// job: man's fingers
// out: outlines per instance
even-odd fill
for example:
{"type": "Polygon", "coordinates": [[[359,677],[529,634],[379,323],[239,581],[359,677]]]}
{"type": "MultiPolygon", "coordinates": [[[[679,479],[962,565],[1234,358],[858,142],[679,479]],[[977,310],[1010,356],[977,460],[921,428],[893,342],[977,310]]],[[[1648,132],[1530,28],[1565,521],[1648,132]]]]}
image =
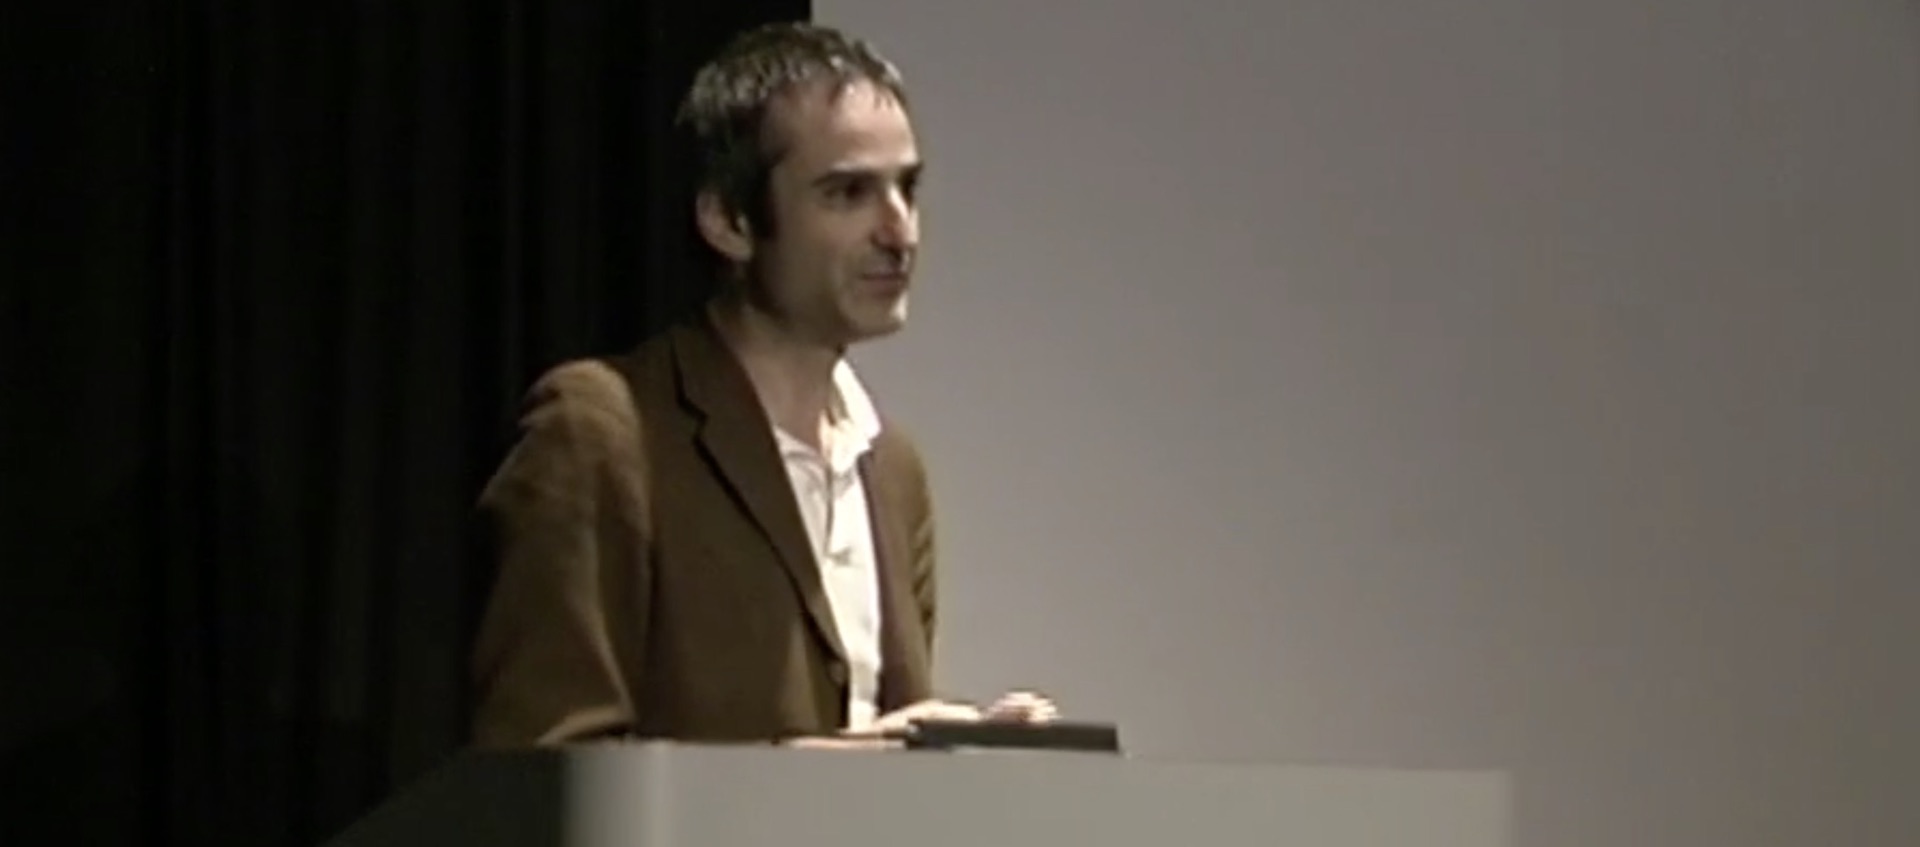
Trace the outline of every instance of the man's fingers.
{"type": "Polygon", "coordinates": [[[883,716],[863,730],[866,734],[878,734],[903,730],[916,721],[942,721],[963,722],[980,721],[983,716],[980,709],[972,705],[935,700],[926,700],[908,706],[883,716]]]}
{"type": "Polygon", "coordinates": [[[846,737],[805,737],[789,739],[782,744],[787,747],[797,749],[835,750],[844,751],[862,751],[899,749],[903,746],[900,741],[877,737],[848,736],[846,737]]]}
{"type": "Polygon", "coordinates": [[[1053,706],[1051,699],[1039,693],[1030,691],[1015,691],[1005,695],[995,704],[1007,708],[1022,708],[1027,709],[1053,706]]]}
{"type": "Polygon", "coordinates": [[[943,721],[975,721],[981,718],[981,711],[976,707],[966,704],[943,702],[931,702],[926,704],[923,710],[913,715],[913,719],[943,721]]]}
{"type": "Polygon", "coordinates": [[[1004,696],[986,711],[989,719],[1026,721],[1031,722],[1047,722],[1056,719],[1058,715],[1057,707],[1050,698],[1036,692],[1028,691],[1014,691],[1004,696]]]}
{"type": "Polygon", "coordinates": [[[883,716],[868,726],[843,732],[842,738],[876,737],[904,730],[917,721],[948,722],[1007,721],[1011,722],[1044,723],[1056,720],[1060,711],[1051,699],[1036,692],[1016,691],[1002,697],[990,706],[983,708],[968,704],[930,699],[913,704],[883,716]]]}

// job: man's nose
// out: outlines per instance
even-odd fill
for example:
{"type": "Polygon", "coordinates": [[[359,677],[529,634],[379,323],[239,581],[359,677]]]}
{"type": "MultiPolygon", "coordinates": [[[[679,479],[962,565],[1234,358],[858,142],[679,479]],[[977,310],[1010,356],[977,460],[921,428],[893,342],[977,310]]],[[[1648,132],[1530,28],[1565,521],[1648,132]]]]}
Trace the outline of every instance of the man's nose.
{"type": "Polygon", "coordinates": [[[882,219],[876,233],[876,240],[881,246],[898,249],[909,249],[917,246],[918,238],[917,211],[912,201],[897,190],[890,193],[882,211],[882,219]]]}

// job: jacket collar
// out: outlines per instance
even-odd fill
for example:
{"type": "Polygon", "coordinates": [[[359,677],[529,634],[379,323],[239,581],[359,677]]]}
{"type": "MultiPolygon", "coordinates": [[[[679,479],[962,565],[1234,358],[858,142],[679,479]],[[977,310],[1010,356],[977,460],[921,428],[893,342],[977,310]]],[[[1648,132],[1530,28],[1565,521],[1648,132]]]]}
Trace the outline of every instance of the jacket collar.
{"type": "Polygon", "coordinates": [[[818,636],[843,660],[845,653],[792,490],[767,413],[741,364],[705,313],[672,329],[671,343],[681,397],[697,418],[695,440],[737,502],[741,503],[777,553],[797,592],[818,636]]]}

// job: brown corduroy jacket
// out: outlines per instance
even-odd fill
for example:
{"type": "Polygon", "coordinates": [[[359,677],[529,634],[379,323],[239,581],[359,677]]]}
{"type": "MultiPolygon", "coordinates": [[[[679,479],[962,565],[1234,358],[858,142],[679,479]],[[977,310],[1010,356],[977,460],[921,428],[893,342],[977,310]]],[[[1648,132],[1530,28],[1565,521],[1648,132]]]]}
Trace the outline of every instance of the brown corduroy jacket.
{"type": "MultiPolygon", "coordinates": [[[[483,747],[549,745],[610,736],[718,742],[756,742],[834,733],[845,723],[848,670],[805,530],[770,424],[743,369],[709,323],[698,318],[671,329],[625,355],[568,362],[545,373],[528,393],[520,437],[480,497],[480,509],[493,531],[499,570],[477,634],[471,665],[477,697],[472,740],[483,747]]],[[[882,606],[882,713],[929,697],[936,601],[932,508],[921,460],[913,444],[888,421],[861,465],[874,527],[882,606]]]]}

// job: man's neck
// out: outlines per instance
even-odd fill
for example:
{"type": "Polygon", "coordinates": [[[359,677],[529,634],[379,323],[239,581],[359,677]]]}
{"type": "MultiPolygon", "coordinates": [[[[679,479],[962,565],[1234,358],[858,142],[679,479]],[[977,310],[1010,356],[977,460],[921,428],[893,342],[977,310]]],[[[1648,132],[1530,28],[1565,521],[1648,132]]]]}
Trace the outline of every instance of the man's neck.
{"type": "Polygon", "coordinates": [[[824,450],[823,435],[833,394],[833,374],[844,353],[844,349],[820,345],[798,337],[750,305],[738,300],[720,299],[708,306],[713,324],[742,365],[760,401],[775,426],[815,448],[824,450]]]}

